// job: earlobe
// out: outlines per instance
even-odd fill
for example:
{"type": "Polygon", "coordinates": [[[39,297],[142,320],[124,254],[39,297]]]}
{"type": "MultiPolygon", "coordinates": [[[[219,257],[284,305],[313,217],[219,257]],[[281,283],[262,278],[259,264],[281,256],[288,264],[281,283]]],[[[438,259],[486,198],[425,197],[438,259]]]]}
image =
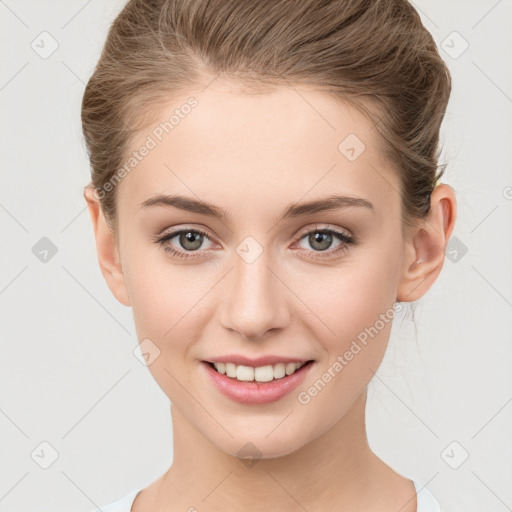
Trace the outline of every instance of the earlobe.
{"type": "Polygon", "coordinates": [[[109,288],[119,302],[126,306],[131,305],[119,256],[119,251],[114,234],[107,224],[98,198],[94,195],[94,189],[91,185],[84,188],[84,197],[87,203],[88,208],[93,228],[96,245],[98,260],[100,268],[109,288]]]}
{"type": "Polygon", "coordinates": [[[418,227],[413,230],[406,244],[406,256],[403,261],[402,274],[397,291],[397,300],[403,302],[412,302],[422,297],[431,287],[441,272],[444,263],[446,246],[454,227],[457,208],[454,191],[450,186],[442,184],[437,186],[432,193],[431,200],[431,210],[427,217],[418,222],[418,227]]]}

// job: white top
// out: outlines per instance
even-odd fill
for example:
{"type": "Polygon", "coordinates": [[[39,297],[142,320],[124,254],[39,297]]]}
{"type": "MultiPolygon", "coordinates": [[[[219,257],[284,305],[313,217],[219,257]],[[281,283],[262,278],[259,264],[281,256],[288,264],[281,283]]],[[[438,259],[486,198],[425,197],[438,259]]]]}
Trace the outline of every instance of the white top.
{"type": "MultiPolygon", "coordinates": [[[[417,512],[441,512],[439,504],[428,489],[416,481],[413,480],[417,495],[417,512]]],[[[119,500],[111,503],[93,511],[95,512],[131,512],[132,505],[137,495],[145,487],[142,487],[130,493],[119,500]]]]}

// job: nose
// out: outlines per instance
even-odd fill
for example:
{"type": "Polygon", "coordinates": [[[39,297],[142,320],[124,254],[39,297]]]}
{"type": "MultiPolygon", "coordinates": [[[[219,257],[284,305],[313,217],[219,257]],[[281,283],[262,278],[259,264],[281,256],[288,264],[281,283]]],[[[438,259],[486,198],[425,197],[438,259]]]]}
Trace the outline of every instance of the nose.
{"type": "Polygon", "coordinates": [[[248,341],[255,341],[263,338],[271,331],[278,331],[284,328],[289,320],[290,316],[287,297],[290,293],[276,270],[270,267],[265,251],[254,261],[249,263],[236,254],[234,260],[234,267],[227,277],[222,293],[225,294],[226,300],[222,300],[221,322],[224,328],[236,333],[248,341]]]}

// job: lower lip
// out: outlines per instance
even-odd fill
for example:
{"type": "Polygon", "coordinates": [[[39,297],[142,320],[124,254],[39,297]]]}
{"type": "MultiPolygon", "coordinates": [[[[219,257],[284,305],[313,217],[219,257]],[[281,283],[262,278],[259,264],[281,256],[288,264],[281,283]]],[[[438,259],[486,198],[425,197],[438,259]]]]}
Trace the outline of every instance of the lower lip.
{"type": "Polygon", "coordinates": [[[253,381],[243,382],[219,373],[206,362],[202,360],[202,364],[205,368],[209,376],[218,389],[227,397],[239,403],[255,405],[274,402],[282,398],[301,384],[312,366],[315,362],[310,362],[304,365],[297,371],[291,375],[279,379],[264,383],[253,381]]]}

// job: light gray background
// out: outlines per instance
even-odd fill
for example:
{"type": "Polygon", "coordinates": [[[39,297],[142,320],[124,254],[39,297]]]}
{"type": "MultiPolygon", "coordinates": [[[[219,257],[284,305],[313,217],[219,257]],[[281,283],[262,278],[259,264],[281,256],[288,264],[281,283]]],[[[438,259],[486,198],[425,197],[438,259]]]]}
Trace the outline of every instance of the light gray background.
{"type": "MultiPolygon", "coordinates": [[[[2,71],[0,76],[1,132],[1,187],[0,192],[1,252],[0,296],[2,356],[0,362],[0,511],[88,511],[153,481],[167,469],[172,459],[172,436],[168,400],[132,352],[137,343],[131,311],[117,302],[108,289],[99,270],[90,220],[81,192],[90,177],[80,126],[80,104],[84,87],[95,66],[110,23],[124,4],[124,0],[54,1],[0,0],[2,71]],[[39,45],[44,30],[58,42],[58,49],[45,60],[30,47],[33,40],[39,45]],[[57,253],[43,263],[32,251],[43,236],[56,245],[57,253]],[[50,461],[52,449],[40,443],[48,442],[59,456],[47,470],[38,465],[50,461]]],[[[396,319],[389,349],[369,392],[368,429],[372,449],[398,471],[427,485],[447,512],[501,512],[512,508],[512,347],[510,330],[512,314],[512,148],[512,0],[417,0],[416,5],[453,73],[454,88],[443,129],[445,159],[450,163],[443,181],[455,187],[460,211],[453,238],[459,244],[448,248],[454,261],[447,259],[440,278],[416,308],[417,337],[409,315],[396,319]],[[465,39],[470,46],[459,57],[465,39]],[[466,454],[470,457],[456,470],[466,454]]]]}

